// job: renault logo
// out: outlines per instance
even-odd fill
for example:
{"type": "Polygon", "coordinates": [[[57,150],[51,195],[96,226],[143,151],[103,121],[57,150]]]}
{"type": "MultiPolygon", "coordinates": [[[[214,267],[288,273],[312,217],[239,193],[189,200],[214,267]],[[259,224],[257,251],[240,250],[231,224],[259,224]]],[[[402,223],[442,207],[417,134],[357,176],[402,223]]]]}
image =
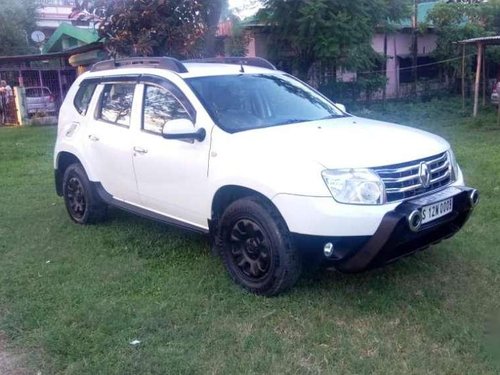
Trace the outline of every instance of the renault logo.
{"type": "Polygon", "coordinates": [[[420,182],[423,188],[426,188],[430,186],[431,178],[431,172],[428,164],[424,162],[423,161],[420,165],[419,170],[419,176],[420,182]]]}

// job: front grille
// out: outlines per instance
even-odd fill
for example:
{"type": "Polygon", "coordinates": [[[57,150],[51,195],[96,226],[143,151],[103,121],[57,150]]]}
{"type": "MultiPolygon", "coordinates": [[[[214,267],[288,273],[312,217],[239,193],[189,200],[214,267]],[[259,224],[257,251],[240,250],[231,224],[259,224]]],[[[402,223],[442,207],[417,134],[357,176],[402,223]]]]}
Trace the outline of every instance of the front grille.
{"type": "Polygon", "coordinates": [[[387,197],[387,202],[392,202],[407,199],[431,192],[445,186],[449,185],[452,181],[452,171],[447,152],[433,156],[410,162],[394,165],[375,168],[373,169],[381,178],[385,185],[387,197]],[[427,163],[431,173],[429,186],[424,187],[419,176],[420,167],[422,163],[427,163]]]}

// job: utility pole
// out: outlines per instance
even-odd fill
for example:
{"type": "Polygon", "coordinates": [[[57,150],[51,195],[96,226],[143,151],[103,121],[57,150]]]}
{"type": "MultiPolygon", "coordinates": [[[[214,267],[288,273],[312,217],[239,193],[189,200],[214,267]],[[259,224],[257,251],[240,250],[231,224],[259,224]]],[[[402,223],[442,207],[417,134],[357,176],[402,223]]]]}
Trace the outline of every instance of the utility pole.
{"type": "Polygon", "coordinates": [[[418,58],[418,0],[414,0],[414,13],[412,21],[412,80],[412,93],[415,97],[417,94],[417,86],[418,74],[417,70],[418,58]]]}

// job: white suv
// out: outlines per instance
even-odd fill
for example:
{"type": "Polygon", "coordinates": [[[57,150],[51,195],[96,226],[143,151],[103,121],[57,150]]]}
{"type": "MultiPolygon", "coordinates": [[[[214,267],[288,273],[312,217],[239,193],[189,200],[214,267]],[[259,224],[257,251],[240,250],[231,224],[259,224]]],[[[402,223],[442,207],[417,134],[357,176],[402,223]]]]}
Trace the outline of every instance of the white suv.
{"type": "Polygon", "coordinates": [[[169,58],[138,58],[100,62],[76,80],[65,99],[60,112],[54,164],[57,193],[64,198],[71,220],[81,224],[96,222],[104,217],[107,206],[115,206],[140,215],[210,235],[232,279],[251,292],[264,295],[274,295],[294,285],[305,263],[325,263],[345,272],[356,272],[380,266],[450,237],[462,227],[479,199],[478,191],[464,186],[463,177],[449,144],[440,137],[415,129],[352,116],[310,87],[261,59],[225,59],[182,62],[169,58]]]}

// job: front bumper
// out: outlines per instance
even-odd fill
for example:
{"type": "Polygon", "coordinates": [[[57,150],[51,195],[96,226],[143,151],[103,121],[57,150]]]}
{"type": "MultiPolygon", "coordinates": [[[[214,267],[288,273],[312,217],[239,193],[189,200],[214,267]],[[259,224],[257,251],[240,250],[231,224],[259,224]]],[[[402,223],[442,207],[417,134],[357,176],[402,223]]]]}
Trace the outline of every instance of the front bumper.
{"type": "Polygon", "coordinates": [[[293,234],[295,243],[305,258],[317,262],[318,260],[326,262],[343,272],[358,272],[381,266],[428,247],[454,235],[467,221],[474,207],[477,203],[478,195],[474,199],[470,198],[476,190],[465,187],[450,187],[437,194],[404,202],[385,214],[378,228],[372,236],[350,236],[334,237],[293,234]],[[445,216],[425,224],[416,230],[410,229],[409,218],[412,213],[420,210],[423,206],[441,201],[453,197],[453,211],[445,216]],[[324,245],[330,242],[333,246],[333,251],[329,257],[324,256],[324,245]]]}

